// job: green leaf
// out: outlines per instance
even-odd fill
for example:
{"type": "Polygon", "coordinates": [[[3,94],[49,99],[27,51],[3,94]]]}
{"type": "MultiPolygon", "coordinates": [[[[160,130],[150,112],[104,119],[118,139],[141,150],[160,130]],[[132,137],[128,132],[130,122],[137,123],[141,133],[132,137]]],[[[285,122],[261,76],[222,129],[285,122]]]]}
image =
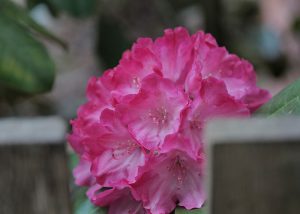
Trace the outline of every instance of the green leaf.
{"type": "Polygon", "coordinates": [[[72,16],[79,17],[86,17],[91,15],[94,14],[95,11],[97,6],[98,1],[96,0],[48,0],[48,2],[58,9],[61,10],[65,11],[72,15],[72,16]]]}
{"type": "Polygon", "coordinates": [[[73,201],[73,206],[74,214],[106,214],[107,212],[108,211],[104,208],[99,207],[95,207],[89,200],[86,195],[87,188],[79,187],[74,187],[73,191],[72,189],[73,201]]]}
{"type": "MultiPolygon", "coordinates": [[[[90,202],[86,195],[87,188],[81,187],[75,185],[72,176],[71,187],[71,197],[74,213],[75,214],[106,214],[107,212],[106,208],[96,207],[90,202]]],[[[75,168],[78,163],[78,158],[76,154],[75,153],[71,153],[67,156],[69,156],[69,160],[68,165],[71,172],[75,168]]]]}
{"type": "Polygon", "coordinates": [[[105,214],[108,212],[105,209],[93,206],[87,198],[86,200],[81,203],[75,211],[74,214],[105,214]]]}
{"type": "Polygon", "coordinates": [[[271,100],[255,112],[256,115],[266,115],[270,117],[276,116],[289,115],[300,115],[300,79],[293,83],[288,86],[271,99],[271,100]]]}
{"type": "Polygon", "coordinates": [[[102,61],[103,60],[105,68],[110,68],[116,66],[123,53],[126,49],[130,48],[131,43],[127,38],[124,32],[124,26],[121,25],[118,20],[117,20],[112,16],[103,15],[100,17],[100,21],[98,25],[99,31],[99,33],[97,43],[97,53],[100,57],[102,61]]]}
{"type": "Polygon", "coordinates": [[[54,79],[54,64],[52,61],[43,45],[32,37],[25,28],[3,13],[0,13],[0,27],[1,31],[0,36],[0,85],[4,87],[31,94],[34,93],[44,92],[51,89],[54,79]]]}
{"type": "Polygon", "coordinates": [[[18,6],[12,2],[5,0],[4,1],[2,5],[2,11],[0,8],[0,13],[1,13],[6,16],[13,20],[17,23],[22,26],[29,31],[30,30],[34,33],[38,34],[49,40],[54,42],[58,44],[65,49],[67,49],[67,47],[66,43],[51,33],[46,29],[42,26],[34,21],[30,16],[26,10],[18,6]]]}
{"type": "Polygon", "coordinates": [[[204,214],[204,209],[200,208],[202,209],[200,209],[186,210],[186,209],[180,207],[176,208],[175,213],[176,214],[204,214]]]}

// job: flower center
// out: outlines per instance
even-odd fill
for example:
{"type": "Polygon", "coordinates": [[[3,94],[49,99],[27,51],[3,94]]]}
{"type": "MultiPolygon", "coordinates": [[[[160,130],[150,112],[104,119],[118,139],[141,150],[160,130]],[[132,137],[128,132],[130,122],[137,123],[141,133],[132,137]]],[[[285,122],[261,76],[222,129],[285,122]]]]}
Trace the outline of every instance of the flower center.
{"type": "Polygon", "coordinates": [[[200,130],[202,127],[202,125],[200,121],[196,120],[192,120],[189,122],[190,128],[190,129],[195,130],[200,130]]]}
{"type": "Polygon", "coordinates": [[[176,157],[171,160],[171,165],[167,167],[168,171],[175,177],[178,185],[182,185],[186,176],[187,170],[185,166],[184,167],[185,161],[183,160],[177,155],[176,157]]]}
{"type": "Polygon", "coordinates": [[[133,87],[139,89],[140,87],[140,79],[138,77],[134,77],[132,80],[133,87]]]}
{"type": "Polygon", "coordinates": [[[163,107],[156,108],[149,112],[149,117],[153,123],[158,125],[161,126],[166,125],[168,123],[169,117],[169,113],[168,113],[166,108],[162,106],[163,107]]]}
{"type": "Polygon", "coordinates": [[[138,145],[131,140],[127,139],[129,140],[118,142],[116,148],[113,149],[112,156],[115,159],[119,159],[125,156],[130,155],[135,151],[138,146],[138,145]]]}

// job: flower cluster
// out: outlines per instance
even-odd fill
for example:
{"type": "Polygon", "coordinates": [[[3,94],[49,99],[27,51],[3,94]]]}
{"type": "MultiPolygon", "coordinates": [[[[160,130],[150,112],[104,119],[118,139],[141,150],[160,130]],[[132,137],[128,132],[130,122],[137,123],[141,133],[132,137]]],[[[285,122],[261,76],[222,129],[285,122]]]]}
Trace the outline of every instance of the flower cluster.
{"type": "Polygon", "coordinates": [[[98,206],[109,206],[109,213],[151,213],[158,214],[169,213],[178,205],[189,209],[201,207],[206,199],[202,184],[205,159],[203,148],[202,130],[204,125],[209,118],[235,116],[247,117],[256,109],[270,98],[269,93],[257,87],[255,73],[251,64],[233,54],[229,54],[225,48],[219,47],[212,36],[200,31],[191,36],[184,28],[180,28],[166,30],[164,35],[154,41],[148,38],[138,39],[131,49],[124,53],[118,66],[105,72],[100,78],[93,77],[89,81],[87,89],[87,102],[79,108],[77,118],[71,122],[73,130],[69,137],[69,141],[80,158],[80,163],[74,171],[77,184],[89,186],[87,194],[91,201],[98,206]]]}

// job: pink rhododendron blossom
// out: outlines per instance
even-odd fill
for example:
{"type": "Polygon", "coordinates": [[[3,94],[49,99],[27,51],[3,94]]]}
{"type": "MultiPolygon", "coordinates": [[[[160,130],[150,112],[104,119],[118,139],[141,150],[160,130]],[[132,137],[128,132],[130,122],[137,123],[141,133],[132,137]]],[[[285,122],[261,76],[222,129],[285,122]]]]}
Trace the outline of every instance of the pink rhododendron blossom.
{"type": "Polygon", "coordinates": [[[145,210],[141,201],[138,201],[133,198],[129,187],[120,188],[104,189],[98,184],[96,184],[91,186],[87,192],[87,195],[91,202],[97,206],[106,207],[104,206],[109,206],[109,209],[108,214],[114,214],[118,213],[123,214],[121,213],[128,214],[140,214],[149,213],[146,209],[145,210]]]}
{"type": "Polygon", "coordinates": [[[77,118],[71,122],[72,126],[72,132],[69,137],[70,143],[80,158],[80,164],[73,170],[76,184],[90,187],[87,193],[90,200],[97,206],[107,206],[111,214],[133,214],[148,213],[159,214],[170,213],[178,205],[187,209],[200,208],[206,200],[203,185],[203,174],[205,163],[202,132],[206,122],[214,117],[247,117],[270,98],[270,93],[256,86],[256,77],[253,67],[249,62],[229,53],[225,48],[219,47],[212,36],[200,31],[191,36],[183,27],[178,28],[166,30],[164,35],[154,41],[148,38],[139,39],[130,50],[125,51],[117,67],[108,70],[99,78],[92,77],[88,83],[87,92],[88,101],[79,108],[77,118]]]}
{"type": "MultiPolygon", "coordinates": [[[[194,156],[192,157],[188,154],[172,147],[171,145],[170,149],[166,149],[158,155],[152,155],[150,164],[146,166],[141,170],[142,176],[136,183],[132,185],[135,198],[142,201],[145,208],[149,210],[152,213],[170,213],[175,208],[177,201],[180,206],[184,206],[188,209],[197,208],[201,207],[205,199],[205,194],[202,187],[203,167],[203,158],[194,156]]],[[[184,142],[182,142],[182,146],[186,146],[184,142]]]]}
{"type": "Polygon", "coordinates": [[[188,98],[182,90],[174,83],[171,80],[155,76],[150,76],[142,81],[139,93],[132,99],[128,103],[124,104],[123,103],[116,106],[116,110],[119,111],[123,118],[123,123],[127,125],[129,131],[142,146],[149,150],[159,150],[160,147],[164,142],[166,136],[177,132],[181,123],[183,110],[188,106],[189,102],[188,98]]]}

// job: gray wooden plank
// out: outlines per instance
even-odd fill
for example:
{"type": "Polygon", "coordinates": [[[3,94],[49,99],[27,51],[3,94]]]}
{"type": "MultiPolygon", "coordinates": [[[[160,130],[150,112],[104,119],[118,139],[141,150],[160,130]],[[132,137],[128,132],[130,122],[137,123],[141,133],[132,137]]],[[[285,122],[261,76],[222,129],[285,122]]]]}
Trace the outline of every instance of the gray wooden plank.
{"type": "Polygon", "coordinates": [[[66,126],[64,120],[58,117],[38,117],[36,118],[6,118],[0,120],[0,144],[39,144],[43,143],[48,144],[52,144],[61,143],[65,141],[66,126]]]}
{"type": "Polygon", "coordinates": [[[269,119],[259,118],[254,119],[240,120],[225,120],[215,121],[209,124],[207,130],[208,175],[207,179],[208,195],[208,214],[296,214],[300,213],[300,118],[273,118],[269,119]]]}
{"type": "Polygon", "coordinates": [[[296,140],[300,138],[300,125],[299,127],[300,118],[286,117],[281,117],[279,118],[261,118],[239,119],[234,119],[214,120],[207,124],[206,131],[206,138],[209,143],[213,143],[217,142],[219,144],[223,142],[228,143],[241,143],[251,141],[264,140],[272,142],[280,142],[287,139],[290,140],[296,140]]]}

